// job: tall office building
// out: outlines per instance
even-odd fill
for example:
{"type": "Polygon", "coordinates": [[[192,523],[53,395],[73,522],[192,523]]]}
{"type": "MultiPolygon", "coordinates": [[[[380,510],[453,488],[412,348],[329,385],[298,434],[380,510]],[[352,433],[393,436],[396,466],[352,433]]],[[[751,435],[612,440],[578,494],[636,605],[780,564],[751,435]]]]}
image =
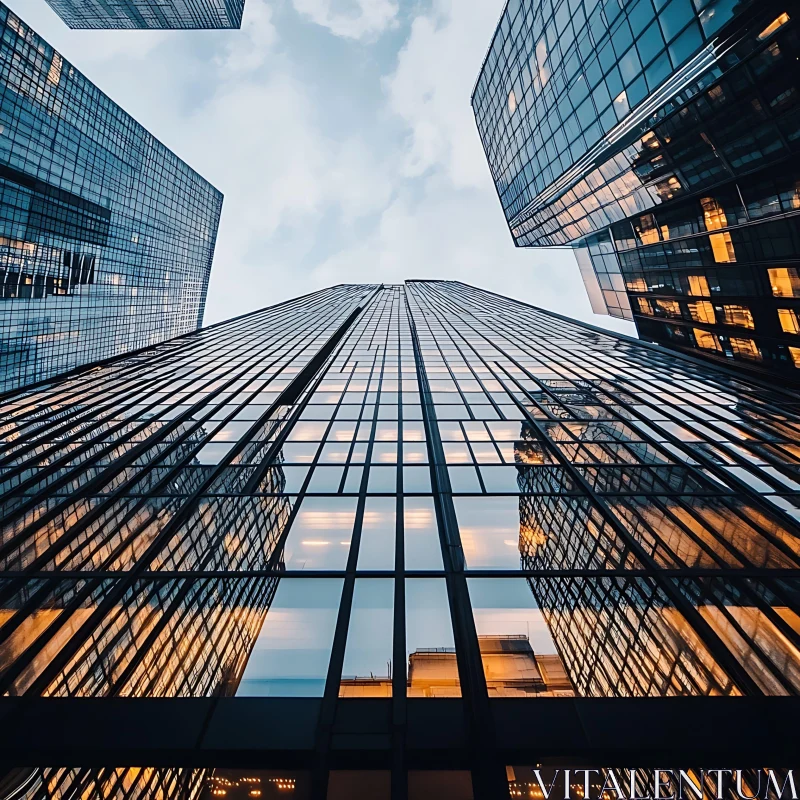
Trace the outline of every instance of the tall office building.
{"type": "Polygon", "coordinates": [[[4,6],[0,5],[0,334],[0,392],[195,330],[201,324],[223,196],[123,111],[4,6]]]}
{"type": "Polygon", "coordinates": [[[595,313],[633,320],[641,338],[762,372],[778,372],[794,379],[800,376],[800,38],[797,12],[790,3],[722,0],[619,0],[509,0],[475,86],[472,104],[489,165],[513,239],[521,247],[571,246],[574,250],[595,313]]]}
{"type": "Polygon", "coordinates": [[[71,29],[237,29],[241,27],[245,0],[46,0],[52,8],[71,29]]]}
{"type": "Polygon", "coordinates": [[[685,766],[727,752],[793,764],[793,721],[800,684],[800,405],[796,394],[662,348],[610,333],[457,282],[413,282],[397,286],[342,284],[9,395],[0,408],[4,437],[0,458],[0,762],[0,779],[33,797],[147,797],[220,796],[342,798],[500,797],[534,765],[556,758],[626,766],[669,753],[685,766]],[[666,698],[641,707],[642,695],[666,698]]]}

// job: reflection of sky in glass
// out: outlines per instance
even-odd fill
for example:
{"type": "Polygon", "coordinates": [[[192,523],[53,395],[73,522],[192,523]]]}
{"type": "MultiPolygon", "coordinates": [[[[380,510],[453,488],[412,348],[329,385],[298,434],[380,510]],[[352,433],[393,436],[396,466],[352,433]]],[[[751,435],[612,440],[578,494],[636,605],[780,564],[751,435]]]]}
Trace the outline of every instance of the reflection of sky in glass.
{"type": "Polygon", "coordinates": [[[551,654],[557,652],[543,616],[537,606],[530,587],[524,578],[469,578],[468,583],[470,597],[478,636],[512,636],[523,635],[527,636],[535,653],[540,654],[551,654]]]}
{"type": "Polygon", "coordinates": [[[303,501],[289,533],[284,552],[284,563],[287,569],[345,569],[347,560],[355,517],[357,499],[340,497],[313,498],[307,497],[303,501]]]}
{"type": "Polygon", "coordinates": [[[395,561],[396,517],[396,498],[373,497],[366,500],[358,558],[358,569],[393,569],[395,561]]]}
{"type": "Polygon", "coordinates": [[[393,607],[394,581],[390,579],[365,579],[356,580],[351,615],[342,674],[342,678],[351,678],[388,677],[392,653],[393,607]]]}
{"type": "Polygon", "coordinates": [[[323,694],[342,588],[342,579],[293,579],[285,578],[280,580],[276,594],[248,662],[237,692],[237,696],[319,696],[323,694]]]}
{"type": "Polygon", "coordinates": [[[407,497],[404,501],[405,566],[408,570],[426,569],[443,569],[441,549],[432,497],[407,497]]]}
{"type": "Polygon", "coordinates": [[[454,501],[464,553],[468,567],[474,569],[517,569],[520,565],[519,538],[520,528],[519,498],[515,497],[455,497],[454,501]]]}
{"type": "Polygon", "coordinates": [[[406,580],[406,651],[410,654],[421,648],[454,648],[454,640],[448,602],[446,584],[444,578],[424,579],[412,579],[406,580]]]}

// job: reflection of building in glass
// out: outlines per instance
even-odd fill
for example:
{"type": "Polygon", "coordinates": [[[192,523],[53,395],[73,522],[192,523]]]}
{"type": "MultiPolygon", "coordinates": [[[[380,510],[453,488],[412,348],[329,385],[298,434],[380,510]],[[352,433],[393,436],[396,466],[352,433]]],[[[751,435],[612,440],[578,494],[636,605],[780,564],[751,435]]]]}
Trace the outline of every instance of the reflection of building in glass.
{"type": "Polygon", "coordinates": [[[648,0],[637,4],[555,3],[524,0],[508,2],[475,88],[473,107],[490,167],[513,238],[519,246],[572,245],[595,312],[635,320],[640,337],[736,364],[796,373],[800,363],[800,188],[798,120],[800,53],[796,14],[783,2],[652,3],[648,0]]]}
{"type": "Polygon", "coordinates": [[[0,391],[189,332],[201,324],[222,201],[222,195],[134,121],[8,9],[0,4],[0,70],[2,129],[0,140],[0,306],[4,322],[0,327],[0,391]]]}
{"type": "MultiPolygon", "coordinates": [[[[777,566],[785,561],[780,551],[741,518],[722,495],[725,488],[674,457],[667,449],[645,441],[624,410],[607,405],[603,397],[604,384],[584,381],[574,390],[554,386],[535,397],[544,416],[561,420],[522,425],[522,437],[515,447],[519,467],[520,505],[520,548],[523,569],[613,568],[632,564],[631,539],[662,566],[700,566],[725,558],[760,566],[777,566]],[[600,498],[625,529],[627,541],[609,528],[592,498],[600,498]],[[547,453],[543,441],[550,441],[575,472],[552,466],[557,460],[547,453]]],[[[582,696],[601,696],[739,693],[717,668],[685,617],[651,580],[644,578],[551,577],[530,579],[530,584],[569,674],[582,696]]],[[[780,632],[759,607],[763,600],[774,606],[778,598],[766,592],[740,593],[718,581],[707,584],[677,583],[703,618],[731,648],[739,647],[731,631],[758,644],[774,666],[782,663],[788,652],[780,632]]],[[[763,684],[778,687],[767,674],[763,684]]]]}
{"type": "MultiPolygon", "coordinates": [[[[489,694],[493,697],[560,696],[573,696],[572,687],[560,658],[555,654],[535,654],[526,636],[495,635],[491,636],[477,636],[489,694]]],[[[437,648],[419,648],[410,654],[408,664],[407,697],[461,697],[455,648],[437,648]]],[[[340,689],[340,697],[391,697],[391,677],[370,677],[342,678],[340,689]]]]}

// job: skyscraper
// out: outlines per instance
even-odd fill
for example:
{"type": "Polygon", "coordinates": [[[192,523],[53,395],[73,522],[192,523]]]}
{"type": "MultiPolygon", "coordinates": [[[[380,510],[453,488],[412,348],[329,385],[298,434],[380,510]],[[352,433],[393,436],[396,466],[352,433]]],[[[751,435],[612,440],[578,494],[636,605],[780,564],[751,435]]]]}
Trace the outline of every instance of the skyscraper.
{"type": "Polygon", "coordinates": [[[0,204],[0,392],[82,365],[190,332],[201,324],[223,196],[122,110],[4,6],[0,5],[0,204]]]}
{"type": "Polygon", "coordinates": [[[687,356],[591,327],[460,283],[411,281],[403,285],[342,285],[283,303],[10,395],[0,406],[4,437],[0,460],[0,759],[15,787],[45,786],[54,798],[92,790],[101,797],[195,796],[205,784],[206,796],[352,798],[500,797],[529,767],[556,758],[630,766],[668,751],[685,766],[723,752],[792,763],[797,739],[789,733],[800,690],[800,407],[795,394],[687,356]]]}
{"type": "Polygon", "coordinates": [[[237,29],[241,27],[245,0],[47,0],[48,3],[69,27],[75,29],[237,29]]]}
{"type": "Polygon", "coordinates": [[[794,379],[800,376],[800,88],[800,41],[796,12],[786,2],[729,2],[725,0],[606,2],[595,0],[509,0],[471,97],[474,114],[498,193],[514,242],[521,247],[572,246],[595,313],[634,320],[641,338],[762,372],[778,372],[794,379]]]}

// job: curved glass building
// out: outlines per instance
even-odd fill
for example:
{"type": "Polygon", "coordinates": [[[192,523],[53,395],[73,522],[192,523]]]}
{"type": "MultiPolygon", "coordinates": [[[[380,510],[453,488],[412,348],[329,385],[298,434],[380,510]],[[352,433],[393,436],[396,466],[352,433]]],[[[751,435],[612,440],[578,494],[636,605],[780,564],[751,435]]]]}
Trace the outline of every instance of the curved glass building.
{"type": "Polygon", "coordinates": [[[800,377],[800,43],[796,11],[787,3],[715,0],[509,0],[476,83],[472,103],[480,134],[512,237],[519,247],[573,247],[594,311],[634,321],[641,338],[756,370],[800,377]]]}

